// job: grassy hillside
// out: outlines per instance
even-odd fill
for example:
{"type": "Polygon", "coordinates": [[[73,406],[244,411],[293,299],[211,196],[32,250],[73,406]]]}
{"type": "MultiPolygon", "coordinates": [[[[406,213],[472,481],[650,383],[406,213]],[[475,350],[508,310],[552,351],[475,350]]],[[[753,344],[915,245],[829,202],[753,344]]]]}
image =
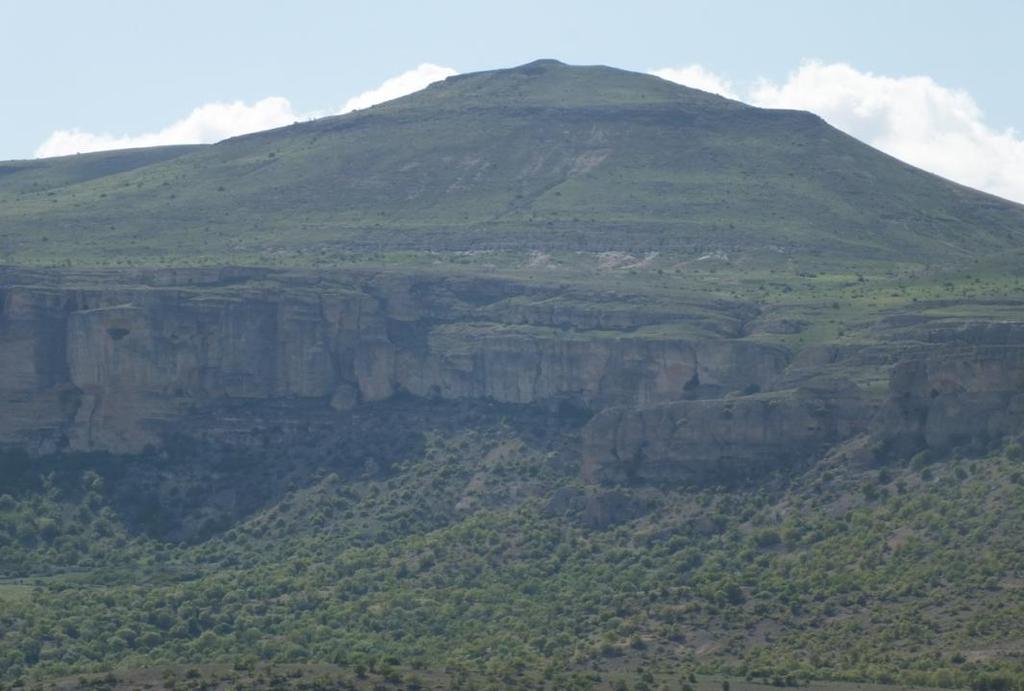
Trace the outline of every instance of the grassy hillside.
{"type": "MultiPolygon", "coordinates": [[[[550,434],[509,423],[508,410],[482,409],[462,418],[465,425],[425,425],[421,446],[408,448],[389,473],[352,469],[352,459],[329,459],[260,510],[221,521],[210,538],[192,545],[165,541],[139,522],[114,483],[147,458],[66,463],[0,497],[2,568],[10,576],[0,587],[0,665],[7,681],[170,665],[183,683],[188,665],[222,664],[222,673],[324,663],[354,686],[432,680],[438,689],[461,679],[486,688],[552,686],[559,688],[680,688],[693,672],[782,685],[822,680],[990,689],[1014,688],[1024,677],[1019,657],[1024,613],[1024,453],[1015,442],[982,456],[900,462],[879,469],[824,465],[752,486],[669,490],[580,487],[563,441],[572,429],[550,434]]],[[[186,477],[178,501],[190,511],[206,511],[220,500],[189,488],[186,477]]],[[[394,411],[382,406],[382,428],[395,427],[394,411]]],[[[259,475],[259,466],[233,472],[259,475]]]]}
{"type": "MultiPolygon", "coordinates": [[[[580,481],[582,413],[397,396],[331,417],[331,444],[318,444],[309,421],[283,448],[255,429],[246,445],[170,437],[165,447],[133,456],[67,454],[45,458],[0,448],[0,685],[114,688],[608,688],[746,691],[813,682],[813,688],[854,691],[857,683],[1002,691],[1024,690],[1024,434],[911,458],[801,462],[752,483],[723,476],[723,486],[586,486],[580,481]]],[[[541,61],[515,68],[453,77],[408,97],[361,111],[200,146],[135,150],[0,164],[0,265],[90,267],[265,265],[290,269],[251,278],[263,291],[322,291],[344,277],[456,277],[448,287],[462,302],[465,275],[512,276],[539,289],[517,297],[483,296],[480,319],[436,329],[436,339],[493,332],[557,334],[560,339],[619,339],[627,332],[519,322],[523,314],[570,314],[632,324],[628,338],[742,339],[782,346],[792,361],[779,386],[815,386],[822,377],[854,382],[881,402],[893,363],[944,329],[1021,320],[1024,207],[950,183],[885,156],[803,112],[762,110],[637,73],[541,61]]],[[[161,285],[156,271],[3,270],[0,287],[31,284],[76,292],[112,284],[161,285]]],[[[224,298],[238,288],[215,267],[181,294],[224,298]]]]}
{"type": "Polygon", "coordinates": [[[228,140],[214,146],[106,154],[6,165],[0,180],[0,239],[10,262],[132,263],[336,263],[384,251],[656,251],[696,256],[712,251],[774,259],[816,255],[915,261],[957,261],[1018,246],[1024,236],[1024,207],[952,184],[899,162],[844,135],[809,113],[757,109],[648,76],[604,67],[572,67],[543,60],[517,68],[454,77],[410,96],[362,111],[228,140]]]}
{"type": "Polygon", "coordinates": [[[119,150],[53,158],[5,162],[0,165],[0,189],[9,194],[20,195],[49,191],[132,170],[199,150],[201,146],[180,145],[159,147],[119,150]]]}

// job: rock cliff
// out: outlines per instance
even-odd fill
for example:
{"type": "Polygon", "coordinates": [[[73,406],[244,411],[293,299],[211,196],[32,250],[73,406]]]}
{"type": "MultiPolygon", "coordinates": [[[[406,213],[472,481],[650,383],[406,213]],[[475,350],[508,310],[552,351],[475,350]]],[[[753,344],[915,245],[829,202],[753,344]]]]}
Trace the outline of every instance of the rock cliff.
{"type": "Polygon", "coordinates": [[[1014,344],[953,346],[926,356],[919,356],[902,362],[894,367],[890,381],[890,397],[880,421],[880,437],[889,447],[890,452],[904,455],[923,450],[944,453],[958,446],[974,445],[983,448],[1007,435],[1024,432],[1024,340],[1017,340],[1014,344]]]}
{"type": "Polygon", "coordinates": [[[0,274],[0,444],[25,448],[36,454],[70,451],[138,452],[200,429],[207,440],[236,440],[271,417],[299,421],[315,414],[322,430],[344,422],[346,410],[403,394],[424,400],[480,401],[578,411],[586,420],[581,451],[583,479],[593,482],[697,482],[748,477],[817,458],[837,443],[864,434],[876,447],[903,454],[991,440],[1020,431],[1024,418],[1024,326],[1016,322],[974,323],[885,318],[875,327],[885,336],[867,344],[812,345],[796,352],[758,336],[757,307],[722,301],[667,307],[622,295],[581,294],[571,287],[486,278],[360,271],[322,273],[236,269],[88,273],[12,271],[0,274]],[[879,376],[889,381],[887,394],[872,384],[879,376]]]}
{"type": "Polygon", "coordinates": [[[842,440],[867,432],[872,406],[855,386],[839,386],[831,391],[783,391],[732,399],[680,401],[639,408],[610,408],[591,419],[584,432],[584,478],[596,482],[625,483],[647,482],[698,483],[750,479],[779,468],[798,466],[822,457],[829,448],[842,440]]]}
{"type": "Polygon", "coordinates": [[[855,445],[864,462],[875,463],[891,458],[905,458],[924,450],[940,456],[967,445],[984,450],[1007,436],[1024,432],[1024,324],[1017,322],[988,322],[910,318],[884,318],[875,326],[882,340],[866,344],[812,346],[795,355],[786,371],[774,379],[776,390],[746,397],[667,402],[651,406],[611,407],[594,416],[583,430],[583,475],[591,481],[608,483],[732,481],[818,459],[842,442],[861,436],[863,442],[855,445]],[[872,393],[871,381],[881,371],[888,383],[885,393],[872,393]],[[865,385],[855,384],[841,375],[860,372],[865,385]]]}
{"type": "Polygon", "coordinates": [[[487,399],[503,403],[563,405],[594,411],[613,405],[644,405],[767,385],[787,364],[787,352],[779,347],[717,337],[689,338],[641,332],[644,322],[661,320],[662,315],[600,309],[599,302],[573,304],[559,288],[542,289],[509,282],[362,274],[316,278],[268,274],[195,274],[180,272],[131,277],[135,284],[122,284],[124,276],[68,276],[57,283],[17,285],[23,274],[10,275],[0,294],[0,341],[5,351],[0,363],[5,410],[0,432],[3,442],[28,445],[40,451],[60,449],[132,452],[159,443],[178,419],[225,401],[306,401],[343,411],[362,402],[386,400],[400,391],[424,398],[487,399]]]}

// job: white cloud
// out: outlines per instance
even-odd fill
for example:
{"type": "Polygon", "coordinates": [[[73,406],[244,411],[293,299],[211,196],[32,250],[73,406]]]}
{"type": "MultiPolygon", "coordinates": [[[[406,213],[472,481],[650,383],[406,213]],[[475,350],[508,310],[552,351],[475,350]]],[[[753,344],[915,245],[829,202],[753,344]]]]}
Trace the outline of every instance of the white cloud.
{"type": "Polygon", "coordinates": [[[817,113],[835,126],[883,151],[912,164],[964,184],[1015,200],[1024,201],[1024,139],[1014,130],[997,131],[986,124],[982,111],[968,93],[941,86],[928,77],[887,77],[859,71],[848,65],[808,62],[790,75],[785,83],[778,85],[762,81],[750,93],[750,102],[763,107],[806,109],[817,113]]]}
{"type": "Polygon", "coordinates": [[[457,73],[454,69],[428,63],[424,63],[417,67],[385,81],[375,89],[367,91],[349,99],[338,112],[345,113],[358,109],[362,109],[416,92],[435,82],[442,80],[457,73]]]}
{"type": "Polygon", "coordinates": [[[689,66],[676,68],[663,68],[649,71],[650,73],[663,79],[693,88],[721,95],[725,97],[734,99],[739,98],[734,91],[731,83],[700,65],[694,64],[689,66]]]}
{"type": "Polygon", "coordinates": [[[103,150],[175,144],[207,143],[242,134],[289,124],[299,119],[287,99],[280,97],[269,97],[250,105],[239,101],[228,103],[211,103],[196,108],[186,117],[156,132],[133,135],[98,134],[76,130],[57,130],[36,149],[35,157],[47,157],[103,150]]]}
{"type": "MultiPolygon", "coordinates": [[[[980,108],[968,93],[939,85],[929,77],[889,77],[860,71],[843,63],[807,62],[780,84],[762,80],[748,90],[742,99],[760,107],[809,110],[823,117],[834,126],[879,149],[911,164],[960,183],[1024,203],[1024,138],[1012,129],[998,131],[988,125],[980,108]]],[[[728,81],[698,65],[685,68],[654,70],[653,74],[690,86],[720,93],[731,86],[728,81]]]]}
{"type": "Polygon", "coordinates": [[[35,151],[35,157],[47,157],[114,149],[180,144],[211,143],[230,137],[290,124],[299,120],[342,113],[364,108],[418,91],[431,83],[455,74],[455,70],[431,64],[422,64],[417,68],[385,81],[379,87],[350,99],[338,109],[312,113],[296,113],[288,100],[282,97],[269,97],[249,105],[240,101],[229,103],[211,103],[196,108],[186,117],[156,132],[133,135],[117,135],[87,132],[76,129],[54,131],[35,151]]]}

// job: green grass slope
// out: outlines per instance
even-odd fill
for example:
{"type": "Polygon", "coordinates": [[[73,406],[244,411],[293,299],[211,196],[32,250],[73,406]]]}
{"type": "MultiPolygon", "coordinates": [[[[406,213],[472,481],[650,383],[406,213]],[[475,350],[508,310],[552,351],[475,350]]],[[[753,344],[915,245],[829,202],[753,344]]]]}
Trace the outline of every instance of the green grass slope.
{"type": "Polygon", "coordinates": [[[132,170],[151,164],[169,160],[200,149],[200,145],[182,145],[108,151],[41,159],[14,161],[0,163],[0,193],[17,196],[49,191],[132,170]]]}
{"type": "MultiPolygon", "coordinates": [[[[220,665],[236,674],[270,665],[331,665],[354,686],[370,688],[388,678],[394,688],[409,688],[413,678],[435,681],[427,686],[477,688],[682,688],[693,672],[782,685],[828,680],[1010,691],[1024,682],[1020,653],[1024,640],[1024,453],[1016,442],[983,454],[865,468],[826,464],[749,487],[657,490],[622,488],[588,492],[573,481],[575,468],[561,455],[558,436],[511,424],[505,409],[478,409],[461,429],[442,414],[385,474],[346,474],[347,459],[326,460],[312,476],[254,514],[220,525],[214,535],[196,544],[170,542],[139,531],[130,507],[117,498],[116,478],[148,459],[106,459],[106,464],[68,463],[0,496],[0,571],[9,575],[0,586],[0,678],[7,682],[170,666],[182,682],[188,665],[220,665]]],[[[222,500],[186,489],[177,502],[217,506],[222,500]]]]}
{"type": "MultiPolygon", "coordinates": [[[[845,135],[810,113],[758,109],[648,76],[605,67],[578,67],[540,60],[517,68],[455,76],[413,95],[358,112],[231,139],[212,146],[173,152],[175,156],[98,175],[74,175],[46,161],[36,164],[53,172],[39,189],[14,184],[20,175],[0,176],[0,239],[13,261],[100,262],[114,255],[133,263],[209,258],[212,262],[268,262],[285,255],[307,263],[326,252],[398,250],[463,251],[489,249],[696,252],[712,250],[794,256],[826,252],[836,256],[943,262],[1003,251],[1024,241],[1024,207],[954,184],[905,165],[845,135]]],[[[102,154],[106,161],[133,153],[102,154]]]]}
{"type": "MultiPolygon", "coordinates": [[[[853,691],[849,681],[1000,691],[1024,689],[1024,456],[1017,438],[985,450],[961,448],[945,459],[896,459],[882,468],[823,462],[767,478],[754,487],[589,487],[579,484],[578,421],[541,410],[397,399],[352,411],[343,444],[316,452],[270,447],[235,453],[199,445],[136,457],[82,456],[34,458],[0,449],[0,685],[115,688],[557,688],[718,689],[724,676],[736,691],[824,679],[816,688],[853,691]]],[[[460,76],[375,108],[202,146],[123,151],[0,164],[0,263],[37,265],[262,264],[302,267],[373,265],[383,271],[504,275],[565,287],[554,306],[628,312],[638,305],[681,318],[639,328],[639,336],[722,325],[715,305],[757,306],[748,337],[798,350],[815,344],[874,345],[895,337],[879,318],[1020,320],[1024,207],[949,183],[885,156],[805,113],[757,109],[645,75],[542,61],[516,68],[460,76]]],[[[92,272],[18,271],[19,280],[90,285],[92,272]]],[[[842,373],[870,388],[887,378],[871,363],[842,373]]]]}

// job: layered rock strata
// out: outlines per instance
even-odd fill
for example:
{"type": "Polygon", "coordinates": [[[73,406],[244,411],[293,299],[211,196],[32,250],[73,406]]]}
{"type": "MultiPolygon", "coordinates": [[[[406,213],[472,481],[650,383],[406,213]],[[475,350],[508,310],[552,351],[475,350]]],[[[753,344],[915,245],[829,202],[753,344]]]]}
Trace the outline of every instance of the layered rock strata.
{"type": "Polygon", "coordinates": [[[1024,429],[1024,323],[970,322],[893,315],[878,322],[872,342],[813,345],[793,354],[760,334],[758,308],[740,303],[648,304],[641,298],[510,280],[362,271],[323,273],[238,268],[94,273],[2,271],[0,279],[0,445],[21,447],[37,454],[71,451],[137,452],[184,435],[201,419],[204,438],[216,440],[219,416],[223,416],[224,439],[237,439],[248,406],[289,418],[338,416],[357,406],[405,394],[424,400],[481,400],[575,412],[587,419],[580,453],[585,480],[606,483],[706,482],[725,477],[745,477],[819,458],[832,446],[861,434],[885,453],[907,455],[925,449],[944,451],[965,443],[984,444],[1024,429]]]}

